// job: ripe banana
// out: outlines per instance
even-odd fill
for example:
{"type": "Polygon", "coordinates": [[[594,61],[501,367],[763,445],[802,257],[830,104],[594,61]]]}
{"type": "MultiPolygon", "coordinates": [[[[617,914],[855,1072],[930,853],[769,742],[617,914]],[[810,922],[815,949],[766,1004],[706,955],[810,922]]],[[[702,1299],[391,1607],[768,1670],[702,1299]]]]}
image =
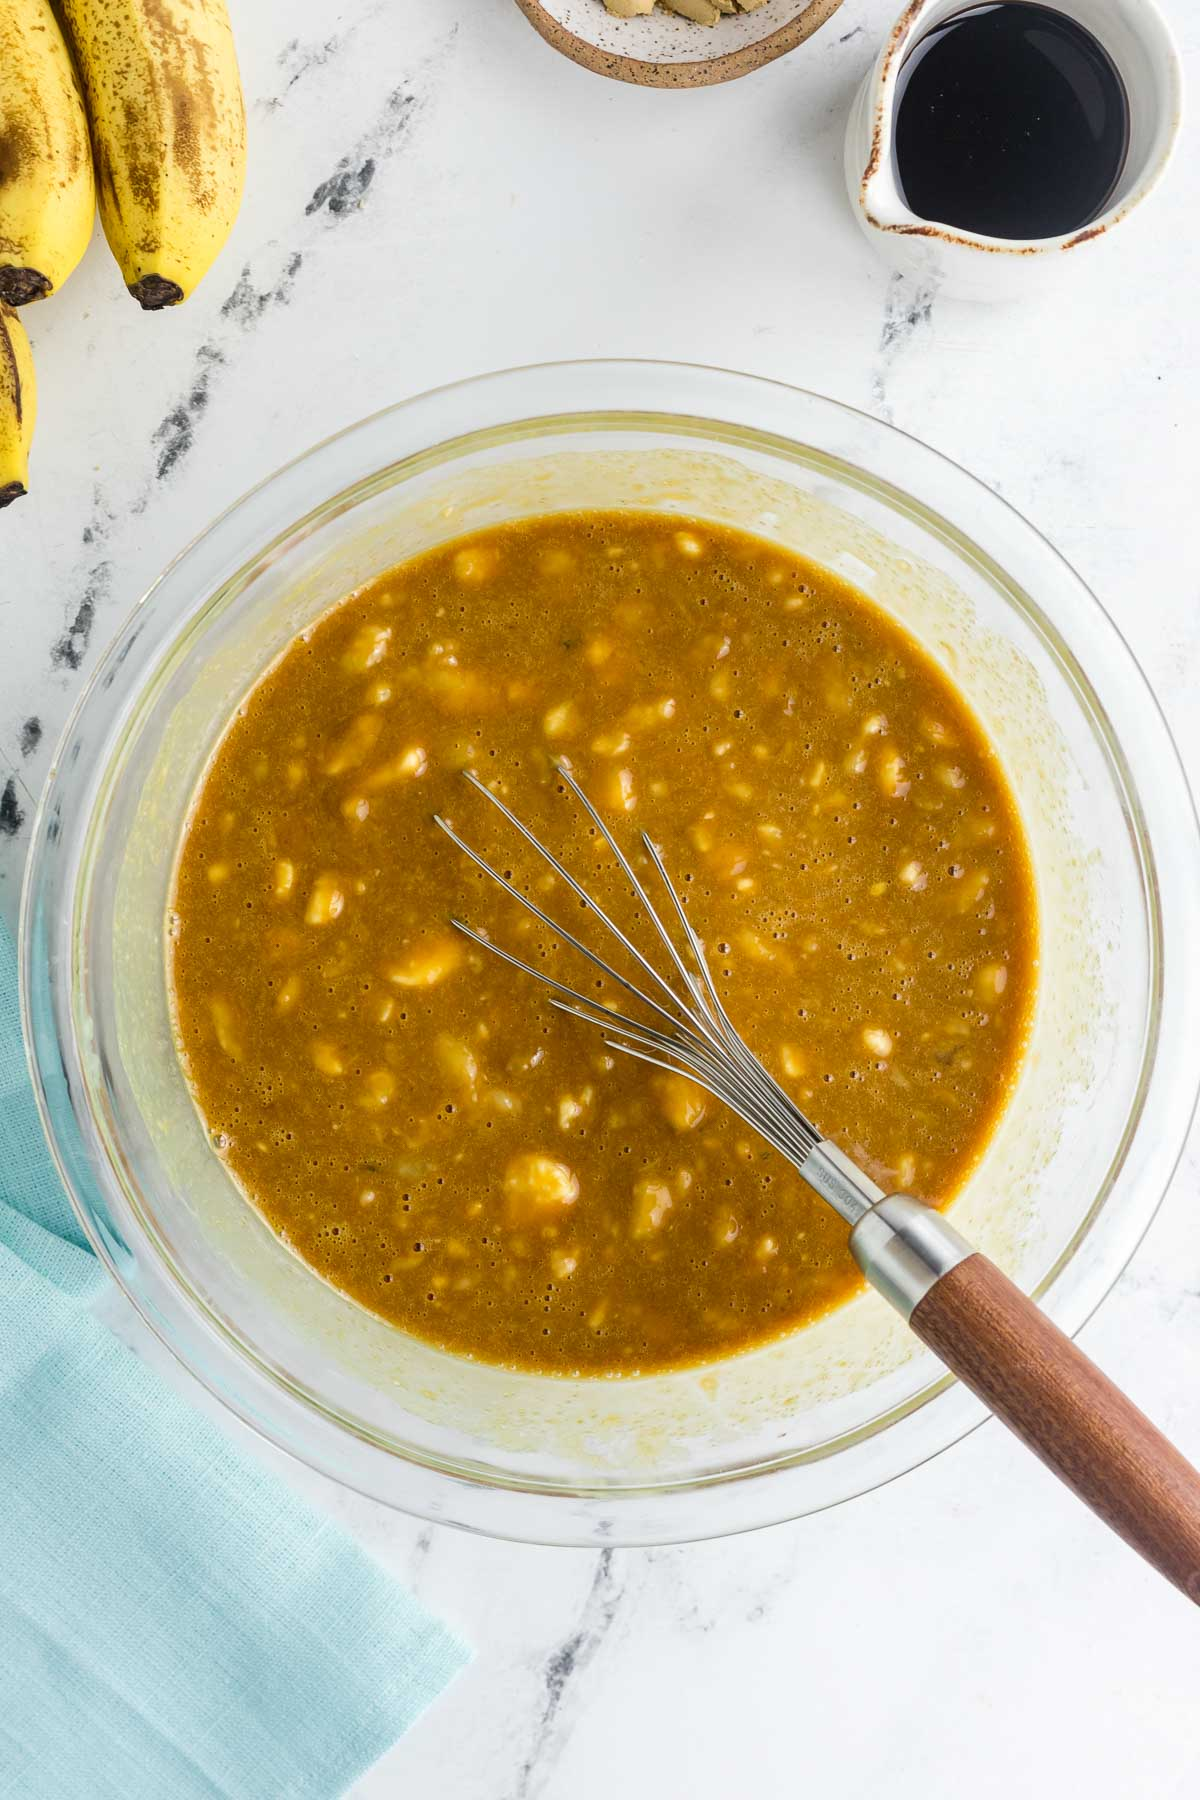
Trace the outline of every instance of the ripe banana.
{"type": "Polygon", "coordinates": [[[145,309],[154,310],[183,301],[209,269],[228,236],[240,205],[245,169],[245,115],[233,40],[224,0],[58,0],[81,79],[91,130],[100,213],[106,236],[130,291],[145,309]]]}
{"type": "Polygon", "coordinates": [[[27,491],[27,465],[36,412],[36,387],[32,355],[28,337],[16,312],[0,301],[0,510],[27,491]]]}
{"type": "Polygon", "coordinates": [[[90,238],[95,214],[95,196],[86,118],[70,56],[48,0],[4,0],[0,7],[0,300],[16,306],[40,298],[58,289],[80,260],[90,238]]]}

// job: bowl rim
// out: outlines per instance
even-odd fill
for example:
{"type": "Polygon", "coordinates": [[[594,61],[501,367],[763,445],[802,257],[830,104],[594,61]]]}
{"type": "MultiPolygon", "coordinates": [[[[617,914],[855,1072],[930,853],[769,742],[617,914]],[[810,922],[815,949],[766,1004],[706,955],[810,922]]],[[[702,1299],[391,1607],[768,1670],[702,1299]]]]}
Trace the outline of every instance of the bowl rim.
{"type": "MultiPolygon", "coordinates": [[[[305,1463],[370,1496],[403,1510],[524,1541],[572,1543],[643,1543],[678,1541],[748,1529],[819,1509],[885,1483],[939,1453],[982,1421],[987,1411],[947,1376],[930,1384],[905,1406],[872,1423],[867,1435],[880,1440],[885,1430],[925,1411],[941,1396],[956,1402],[952,1420],[946,1415],[936,1441],[912,1454],[912,1444],[899,1465],[815,1505],[786,1500],[787,1484],[782,1482],[780,1500],[748,1519],[708,1521],[691,1507],[683,1524],[661,1522],[633,1533],[555,1519],[554,1508],[564,1501],[593,1500],[612,1506],[650,1494],[701,1497],[724,1484],[753,1489],[811,1459],[811,1454],[717,1473],[686,1483],[609,1488],[588,1483],[537,1492],[541,1513],[533,1530],[518,1509],[531,1492],[518,1481],[425,1463],[436,1487],[450,1481],[453,1491],[398,1498],[330,1466],[330,1457],[313,1454],[305,1433],[280,1427],[277,1417],[265,1419],[205,1373],[156,1320],[122,1271],[119,1239],[111,1244],[76,1188],[58,1140],[37,1051],[38,1030],[33,1015],[36,939],[33,927],[39,871],[46,850],[62,755],[82,714],[122,660],[138,618],[163,583],[200,546],[255,499],[335,445],[392,418],[451,397],[473,396],[483,389],[504,389],[532,378],[572,375],[607,392],[622,374],[631,381],[674,380],[712,390],[733,384],[749,406],[751,394],[830,413],[865,428],[881,443],[903,446],[985,501],[1063,571],[1082,601],[1089,604],[1130,682],[1138,708],[1166,759],[1154,774],[1183,806],[1176,820],[1176,849],[1185,859],[1191,892],[1200,891],[1200,850],[1195,811],[1184,770],[1160,706],[1128,645],[1093,593],[1035,526],[951,459],[891,425],[844,403],[767,378],[701,365],[645,360],[590,359],[527,365],[469,377],[403,399],[332,434],[272,472],[224,510],[171,561],[132,609],[81,690],[65,726],[35,813],[21,902],[20,960],[22,1024],[40,1115],[58,1170],[88,1240],[145,1321],[176,1358],[226,1406],[262,1435],[305,1463]],[[483,1495],[483,1508],[459,1503],[465,1487],[483,1495]],[[499,1494],[517,1502],[518,1513],[490,1508],[499,1494]]],[[[1073,1333],[1083,1325],[1126,1266],[1157,1211],[1183,1149],[1196,1101],[1197,1070],[1175,1077],[1170,1090],[1171,1129],[1155,1151],[1154,1193],[1122,1211],[1121,1244],[1066,1325],[1073,1333]]],[[[512,426],[534,427],[559,417],[591,422],[600,418],[704,422],[727,435],[740,428],[714,408],[692,407],[686,413],[665,407],[596,404],[581,412],[522,412],[509,418],[512,426]]],[[[1155,1054],[1144,1057],[1139,1106],[1124,1137],[1111,1177],[1047,1279],[1053,1279],[1073,1258],[1081,1236],[1092,1230],[1103,1212],[1145,1108],[1145,1096],[1157,1072],[1155,1054]]],[[[275,1398],[294,1399],[262,1363],[252,1370],[247,1348],[226,1333],[241,1372],[271,1384],[275,1398]]],[[[994,569],[998,567],[982,548],[914,495],[899,496],[950,532],[957,548],[965,544],[994,569]]],[[[292,529],[362,487],[368,476],[362,473],[292,519],[292,529]]],[[[462,441],[463,434],[455,433],[397,456],[389,467],[395,470],[462,441]]],[[[1110,726],[1105,742],[1116,754],[1116,766],[1141,815],[1140,790],[1128,768],[1120,741],[1110,726]]],[[[241,554],[236,571],[203,601],[207,607],[242,570],[260,560],[266,545],[259,539],[251,552],[241,554]]],[[[877,491],[890,483],[830,452],[810,446],[810,453],[856,470],[877,491]]],[[[422,1458],[375,1446],[388,1463],[419,1470],[422,1458]]],[[[323,1422],[343,1441],[356,1433],[352,1422],[325,1414],[323,1422]]],[[[309,1398],[293,1400],[310,1423],[318,1414],[318,1404],[309,1398]]],[[[210,1339],[222,1335],[217,1320],[196,1317],[210,1339]]],[[[190,614],[168,640],[172,647],[195,620],[190,614]]],[[[1200,987],[1200,973],[1188,976],[1185,966],[1184,979],[1194,998],[1200,987]]],[[[497,428],[485,424],[464,434],[471,441],[497,428]]],[[[744,423],[740,426],[761,442],[770,432],[744,423]]],[[[798,454],[805,441],[797,434],[783,440],[798,454]]],[[[1023,596],[1025,591],[1001,569],[1006,586],[1023,596]]],[[[1151,854],[1149,895],[1158,895],[1151,854]]],[[[1157,1051],[1160,1029],[1147,1033],[1157,1051]]],[[[376,466],[376,477],[389,471],[384,463],[376,466]]],[[[1146,849],[1150,848],[1149,832],[1143,827],[1146,849]]]]}
{"type": "Polygon", "coordinates": [[[843,0],[809,0],[790,21],[752,43],[713,56],[677,62],[658,61],[606,50],[569,29],[551,14],[540,0],[515,0],[519,8],[543,40],[578,65],[603,76],[642,86],[685,89],[717,84],[743,76],[771,62],[808,39],[839,9],[843,0]]]}

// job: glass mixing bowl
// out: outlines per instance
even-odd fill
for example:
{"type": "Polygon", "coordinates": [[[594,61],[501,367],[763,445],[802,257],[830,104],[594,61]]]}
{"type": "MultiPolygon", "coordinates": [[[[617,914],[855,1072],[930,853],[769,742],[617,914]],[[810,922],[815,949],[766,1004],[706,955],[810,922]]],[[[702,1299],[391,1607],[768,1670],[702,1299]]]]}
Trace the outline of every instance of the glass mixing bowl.
{"type": "Polygon", "coordinates": [[[1185,935],[1200,884],[1195,814],[1170,736],[1132,657],[1084,584],[1025,521],[956,466],[894,430],[825,399],[729,372],[655,364],[586,363],[510,371],[435,391],[367,419],[282,469],[223,516],[172,565],[137,608],[93,676],[63,736],[36,820],[23,905],[23,1012],[43,1116],[59,1166],[90,1240],[146,1321],[214,1394],[267,1437],[325,1473],[385,1502],[429,1518],[533,1541],[598,1544],[668,1541],[735,1531],[822,1508],[893,1477],[955,1441],[983,1414],[872,1293],[779,1342],[703,1368],[618,1382],[515,1374],[450,1356],[404,1336],[327,1287],[280,1244],[230,1182],[194,1111],[173,1050],[164,985],[164,922],[173,854],[190,795],[230,711],[259,671],[307,621],[388,565],[479,525],[566,508],[645,508],[742,525],[846,574],[913,632],[968,696],[1006,763],[1024,814],[1038,883],[1043,935],[1036,1021],[1018,1090],[953,1217],[1071,1332],[1077,1330],[1130,1257],[1171,1175],[1193,1107],[1200,972],[1185,935]]]}

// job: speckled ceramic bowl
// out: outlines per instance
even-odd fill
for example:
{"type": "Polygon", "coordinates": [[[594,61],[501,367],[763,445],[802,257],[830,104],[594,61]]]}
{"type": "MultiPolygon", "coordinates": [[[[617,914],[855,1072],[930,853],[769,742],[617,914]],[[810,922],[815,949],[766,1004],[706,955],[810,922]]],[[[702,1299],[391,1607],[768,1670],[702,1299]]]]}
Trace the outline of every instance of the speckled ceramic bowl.
{"type": "Polygon", "coordinates": [[[801,44],[834,14],[842,0],[770,0],[752,12],[725,16],[709,28],[658,8],[651,14],[626,20],[609,13],[601,0],[517,0],[517,4],[547,42],[579,64],[612,78],[642,85],[683,88],[716,84],[750,72],[801,44]]]}

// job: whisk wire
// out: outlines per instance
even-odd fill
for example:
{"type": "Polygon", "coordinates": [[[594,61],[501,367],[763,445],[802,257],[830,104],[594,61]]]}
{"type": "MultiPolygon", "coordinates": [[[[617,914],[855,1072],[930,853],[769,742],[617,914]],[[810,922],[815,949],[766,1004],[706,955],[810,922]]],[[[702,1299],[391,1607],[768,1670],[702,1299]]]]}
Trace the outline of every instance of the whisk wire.
{"type": "Polygon", "coordinates": [[[756,1079],[764,1078],[790,1114],[795,1113],[803,1123],[806,1134],[819,1141],[820,1133],[795,1105],[786,1091],[762,1061],[752,1053],[733,1025],[713,980],[702,942],[687,916],[679,895],[668,874],[660,852],[648,834],[643,833],[643,842],[671,902],[701,974],[708,1003],[718,1022],[727,1048],[741,1066],[756,1079]]]}
{"type": "MultiPolygon", "coordinates": [[[[514,885],[459,836],[441,816],[435,815],[435,822],[451,840],[479,867],[523,907],[614,981],[674,1026],[678,1023],[675,1015],[612,967],[586,944],[514,885]]],[[[489,950],[548,984],[555,985],[543,973],[506,952],[458,919],[452,919],[452,924],[489,950]]],[[[562,992],[574,995],[576,990],[563,987],[562,992]]]]}
{"type": "Polygon", "coordinates": [[[610,829],[571,772],[560,759],[555,764],[557,770],[585,810],[614,854],[647,914],[678,972],[692,993],[694,978],[682,960],[672,939],[662,923],[639,878],[610,829]]]}
{"type": "Polygon", "coordinates": [[[470,771],[464,772],[473,787],[485,796],[622,946],[670,1003],[670,1008],[627,977],[518,888],[459,835],[443,817],[434,820],[457,847],[508,894],[621,989],[650,1010],[666,1030],[598,1002],[510,952],[457,917],[451,923],[476,944],[552,989],[552,1006],[603,1030],[608,1047],[671,1073],[686,1072],[702,1088],[731,1109],[800,1168],[822,1136],[759,1059],[746,1046],[730,1020],[708,966],[703,943],[692,926],[658,848],[645,832],[641,840],[670,902],[685,944],[698,972],[690,970],[637,873],[611,831],[569,769],[560,761],[555,768],[613,853],[689,996],[685,1001],[593,897],[502,800],[470,771]]]}
{"type": "Polygon", "coordinates": [[[791,1120],[779,1121],[739,1070],[732,1071],[700,1043],[687,1043],[585,1001],[577,1005],[553,998],[550,1003],[558,1010],[608,1031],[621,1024],[621,1037],[604,1037],[609,1047],[677,1074],[679,1062],[708,1093],[731,1107],[763,1134],[782,1131],[800,1154],[802,1141],[807,1148],[807,1139],[801,1139],[791,1127],[791,1120]],[[676,1059],[672,1064],[651,1056],[634,1045],[663,1050],[676,1059]]]}
{"type": "MultiPolygon", "coordinates": [[[[663,1015],[672,1026],[675,1036],[659,1032],[626,1014],[603,1007],[494,942],[457,917],[452,917],[451,924],[475,943],[565,998],[551,998],[553,1006],[607,1032],[620,1025],[624,1034],[654,1048],[668,1049],[708,1092],[738,1110],[757,1129],[766,1129],[771,1122],[740,1075],[733,1080],[734,1098],[726,1092],[732,1077],[700,1039],[676,1021],[633,984],[627,982],[588,946],[577,945],[596,966],[663,1015]]],[[[446,833],[498,882],[526,905],[526,897],[510,887],[503,877],[467,846],[445,825],[446,833]]],[[[535,908],[538,916],[570,942],[574,940],[546,914],[535,908]]],[[[624,1043],[606,1039],[610,1046],[631,1055],[639,1054],[624,1043]]],[[[671,1064],[658,1065],[671,1070],[671,1064]]]]}
{"type": "MultiPolygon", "coordinates": [[[[673,1001],[710,1044],[714,1041],[714,1026],[720,1035],[722,1052],[732,1055],[752,1083],[765,1078],[790,1114],[796,1112],[803,1122],[802,1137],[817,1142],[820,1136],[759,1059],[752,1054],[732,1024],[713,981],[701,941],[690,922],[659,851],[648,833],[642,832],[642,842],[670,900],[684,936],[702,978],[703,988],[684,962],[641,881],[606,822],[564,761],[556,758],[554,766],[610,847],[690,994],[699,1003],[700,1015],[682,1004],[671,989],[673,1001]]],[[[622,942],[637,953],[623,933],[617,932],[622,942]]]]}
{"type": "MultiPolygon", "coordinates": [[[[552,854],[517,816],[469,769],[463,772],[472,786],[496,807],[538,854],[568,885],[581,901],[619,941],[642,969],[677,1008],[681,1005],[677,995],[653,965],[563,864],[552,854]]],[[[604,838],[633,882],[635,889],[649,910],[649,901],[615,841],[586,798],[568,770],[559,762],[554,765],[595,821],[604,838]]],[[[518,894],[505,882],[514,896],[535,910],[525,895],[518,894]]],[[[699,1022],[685,1006],[684,1011],[693,1027],[699,1022]]],[[[631,986],[622,980],[622,985],[631,986]]]]}

